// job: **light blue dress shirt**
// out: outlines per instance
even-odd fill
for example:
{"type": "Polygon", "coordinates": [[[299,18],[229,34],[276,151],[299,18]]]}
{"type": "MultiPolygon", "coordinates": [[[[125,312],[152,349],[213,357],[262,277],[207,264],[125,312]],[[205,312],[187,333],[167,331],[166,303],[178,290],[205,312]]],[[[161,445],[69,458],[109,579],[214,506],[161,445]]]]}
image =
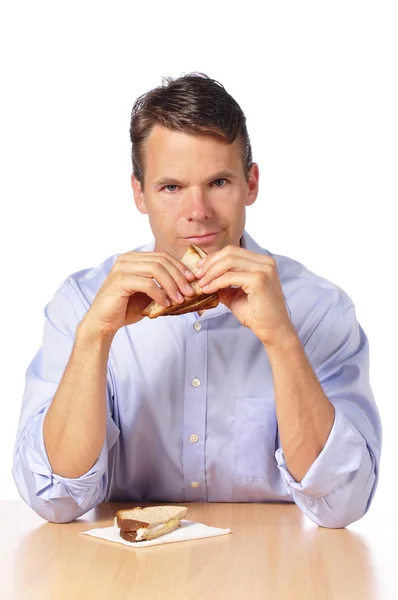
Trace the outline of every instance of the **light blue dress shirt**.
{"type": "MultiPolygon", "coordinates": [[[[60,382],[72,350],[76,328],[90,306],[118,255],[112,256],[98,267],[81,271],[69,277],[59,288],[45,310],[45,323],[42,347],[28,367],[21,414],[14,452],[13,475],[21,496],[39,515],[52,522],[70,522],[105,500],[144,502],[294,502],[315,523],[328,527],[342,527],[360,518],[368,509],[377,484],[381,446],[381,424],[369,382],[369,349],[366,335],[357,321],[353,303],[342,289],[311,272],[298,262],[263,249],[244,231],[241,245],[251,251],[275,258],[290,317],[323,390],[335,408],[335,421],[326,445],[301,482],[296,482],[287,469],[278,434],[271,367],[264,346],[251,330],[242,326],[229,309],[222,305],[205,312],[143,320],[119,330],[113,340],[109,356],[107,380],[107,435],[100,456],[89,472],[76,479],[67,479],[52,472],[43,440],[43,420],[60,382]]],[[[154,241],[136,251],[154,251],[154,241]]]]}

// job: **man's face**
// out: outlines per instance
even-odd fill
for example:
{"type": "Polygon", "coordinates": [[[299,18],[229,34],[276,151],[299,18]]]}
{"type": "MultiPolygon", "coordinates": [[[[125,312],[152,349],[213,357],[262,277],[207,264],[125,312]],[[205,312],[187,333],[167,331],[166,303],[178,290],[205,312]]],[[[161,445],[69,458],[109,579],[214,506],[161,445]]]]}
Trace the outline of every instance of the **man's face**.
{"type": "Polygon", "coordinates": [[[152,130],[145,143],[144,150],[144,170],[145,174],[144,191],[136,179],[132,175],[132,183],[136,205],[140,212],[149,216],[150,225],[156,241],[155,251],[166,251],[180,260],[190,243],[194,242],[208,253],[212,253],[230,244],[239,246],[245,223],[245,207],[252,204],[256,199],[258,191],[258,166],[253,162],[248,182],[244,175],[242,152],[238,142],[230,144],[219,138],[208,135],[192,135],[167,129],[157,125],[152,130]]]}

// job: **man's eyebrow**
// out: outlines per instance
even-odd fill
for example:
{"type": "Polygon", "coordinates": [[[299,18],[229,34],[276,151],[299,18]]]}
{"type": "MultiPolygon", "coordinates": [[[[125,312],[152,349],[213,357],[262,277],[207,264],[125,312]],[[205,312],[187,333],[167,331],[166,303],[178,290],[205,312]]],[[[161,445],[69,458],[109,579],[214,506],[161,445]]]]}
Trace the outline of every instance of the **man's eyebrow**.
{"type": "MultiPolygon", "coordinates": [[[[206,179],[203,183],[207,183],[213,181],[217,179],[225,178],[230,179],[236,179],[236,175],[231,171],[225,169],[220,171],[219,171],[206,179]]],[[[170,185],[180,185],[184,183],[180,181],[176,178],[170,177],[162,177],[154,182],[153,187],[160,187],[170,185]]]]}

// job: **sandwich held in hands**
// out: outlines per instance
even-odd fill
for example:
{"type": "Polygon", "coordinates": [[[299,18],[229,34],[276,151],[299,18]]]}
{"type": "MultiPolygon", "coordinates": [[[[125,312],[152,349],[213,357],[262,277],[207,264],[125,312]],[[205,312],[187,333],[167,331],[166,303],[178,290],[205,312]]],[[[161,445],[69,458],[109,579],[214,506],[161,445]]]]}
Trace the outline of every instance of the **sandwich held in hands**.
{"type": "Polygon", "coordinates": [[[152,506],[150,507],[118,510],[115,519],[115,525],[120,528],[120,536],[127,541],[132,542],[146,541],[154,539],[171,532],[179,527],[182,519],[186,516],[188,508],[179,506],[152,506]]]}
{"type": "MultiPolygon", "coordinates": [[[[217,306],[219,302],[219,297],[218,292],[210,294],[205,294],[196,280],[190,283],[195,295],[191,297],[184,296],[184,302],[180,304],[174,303],[167,309],[153,300],[141,313],[143,316],[147,316],[152,319],[162,316],[177,315],[213,308],[217,306]]],[[[195,244],[191,244],[180,261],[195,275],[198,270],[197,264],[201,259],[206,257],[207,253],[195,244]]]]}

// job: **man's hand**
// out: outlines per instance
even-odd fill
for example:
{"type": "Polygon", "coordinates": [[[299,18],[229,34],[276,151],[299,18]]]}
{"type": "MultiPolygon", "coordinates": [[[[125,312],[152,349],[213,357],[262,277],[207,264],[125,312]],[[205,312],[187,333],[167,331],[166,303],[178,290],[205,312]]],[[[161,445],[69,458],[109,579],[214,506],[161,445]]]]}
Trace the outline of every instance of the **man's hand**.
{"type": "Polygon", "coordinates": [[[91,306],[79,327],[105,338],[112,338],[120,327],[138,322],[144,318],[140,313],[153,299],[166,308],[171,305],[170,299],[180,304],[184,301],[183,295],[188,296],[195,294],[188,282],[194,280],[195,276],[179,261],[167,253],[161,252],[137,252],[133,251],[119,256],[105,281],[96,296],[91,306]]]}
{"type": "Polygon", "coordinates": [[[266,345],[271,345],[282,340],[297,335],[288,314],[275,260],[271,257],[255,253],[242,248],[230,245],[200,261],[198,265],[202,264],[202,270],[196,274],[199,282],[205,293],[213,293],[219,290],[220,302],[224,303],[242,324],[251,329],[260,340],[266,345]],[[237,285],[237,289],[230,288],[237,285]]]}

